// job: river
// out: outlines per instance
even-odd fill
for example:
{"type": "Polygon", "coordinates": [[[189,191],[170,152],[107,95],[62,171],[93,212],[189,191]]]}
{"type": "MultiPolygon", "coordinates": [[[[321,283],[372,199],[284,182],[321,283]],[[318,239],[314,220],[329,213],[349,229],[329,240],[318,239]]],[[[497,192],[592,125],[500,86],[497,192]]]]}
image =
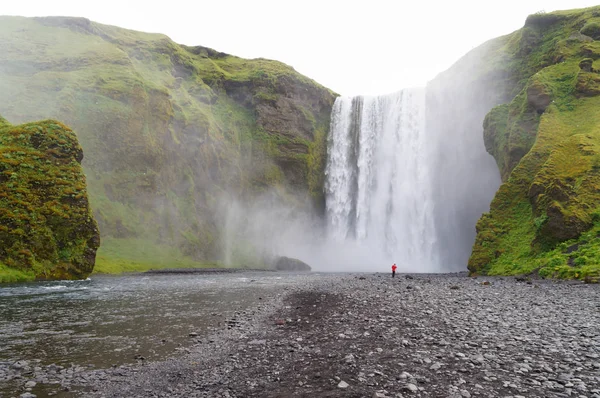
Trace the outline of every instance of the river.
{"type": "MultiPolygon", "coordinates": [[[[93,276],[87,280],[42,282],[0,286],[0,363],[8,364],[23,360],[44,365],[55,364],[67,367],[73,364],[101,368],[144,360],[161,360],[184,349],[212,331],[225,328],[249,306],[258,302],[262,297],[292,284],[301,275],[267,272],[241,272],[218,274],[142,274],[122,276],[93,276]],[[191,338],[189,333],[198,333],[197,337],[191,338]]],[[[0,386],[0,395],[15,387],[5,381],[0,386]]]]}

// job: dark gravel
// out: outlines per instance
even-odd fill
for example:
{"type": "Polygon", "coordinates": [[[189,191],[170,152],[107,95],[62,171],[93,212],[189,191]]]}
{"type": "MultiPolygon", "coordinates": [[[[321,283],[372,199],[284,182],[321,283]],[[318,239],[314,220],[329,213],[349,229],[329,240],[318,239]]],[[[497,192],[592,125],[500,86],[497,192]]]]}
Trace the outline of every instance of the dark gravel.
{"type": "MultiPolygon", "coordinates": [[[[261,304],[230,319],[220,332],[200,338],[187,354],[173,360],[96,370],[81,368],[48,370],[44,367],[33,371],[34,364],[25,364],[31,373],[22,372],[23,392],[28,381],[51,382],[50,372],[66,375],[58,383],[82,396],[115,397],[469,397],[600,397],[600,285],[544,281],[517,280],[513,278],[468,278],[462,275],[398,275],[394,280],[388,275],[312,275],[297,279],[298,283],[264,298],[261,304]]],[[[12,364],[0,364],[0,381],[7,372],[21,372],[12,364]]]]}

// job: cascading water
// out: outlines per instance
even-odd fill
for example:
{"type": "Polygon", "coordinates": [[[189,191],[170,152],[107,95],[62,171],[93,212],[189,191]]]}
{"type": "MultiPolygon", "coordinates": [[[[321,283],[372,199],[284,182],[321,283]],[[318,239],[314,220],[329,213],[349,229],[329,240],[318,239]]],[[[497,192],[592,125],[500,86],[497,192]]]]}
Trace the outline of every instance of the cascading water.
{"type": "MultiPolygon", "coordinates": [[[[425,126],[425,89],[406,89],[394,94],[374,97],[341,97],[336,100],[332,112],[326,172],[326,209],[329,236],[338,242],[347,242],[360,249],[362,259],[370,259],[387,268],[393,262],[397,263],[400,269],[421,272],[440,271],[436,243],[436,236],[433,216],[431,167],[433,154],[429,150],[425,126]]],[[[371,268],[372,264],[362,264],[366,268],[371,268]]]]}

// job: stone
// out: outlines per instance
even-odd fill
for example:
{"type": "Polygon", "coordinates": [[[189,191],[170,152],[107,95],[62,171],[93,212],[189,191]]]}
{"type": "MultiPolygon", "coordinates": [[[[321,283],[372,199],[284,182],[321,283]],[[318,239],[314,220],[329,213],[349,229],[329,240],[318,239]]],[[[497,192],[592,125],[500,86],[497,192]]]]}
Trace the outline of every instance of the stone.
{"type": "Polygon", "coordinates": [[[248,342],[248,345],[266,345],[266,340],[264,339],[255,339],[248,342]]]}
{"type": "Polygon", "coordinates": [[[349,384],[346,382],[342,380],[338,383],[337,387],[341,389],[345,389],[349,387],[349,384]]]}
{"type": "Polygon", "coordinates": [[[442,366],[441,363],[437,362],[436,362],[430,366],[430,370],[439,370],[441,367],[442,366]]]}
{"type": "Polygon", "coordinates": [[[406,385],[406,389],[412,392],[416,392],[418,391],[418,387],[414,384],[413,383],[409,383],[406,385]]]}
{"type": "Polygon", "coordinates": [[[542,114],[550,104],[552,100],[551,93],[547,87],[543,84],[535,80],[527,87],[527,98],[528,104],[534,108],[538,114],[542,114]]]}
{"type": "Polygon", "coordinates": [[[592,67],[593,63],[593,59],[589,58],[584,58],[579,62],[579,66],[582,71],[587,72],[591,72],[593,71],[592,67]]]}
{"type": "Polygon", "coordinates": [[[311,267],[307,264],[298,259],[282,256],[275,261],[274,265],[274,269],[281,271],[311,271],[311,267]]]}

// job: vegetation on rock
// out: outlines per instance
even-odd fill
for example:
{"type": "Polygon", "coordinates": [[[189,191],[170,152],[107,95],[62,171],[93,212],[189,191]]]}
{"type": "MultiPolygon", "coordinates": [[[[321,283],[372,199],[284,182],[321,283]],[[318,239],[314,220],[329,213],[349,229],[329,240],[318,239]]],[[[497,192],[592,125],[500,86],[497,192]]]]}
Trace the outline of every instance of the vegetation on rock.
{"type": "Polygon", "coordinates": [[[490,212],[483,215],[477,224],[477,235],[468,267],[472,274],[509,274],[536,273],[542,276],[589,279],[597,278],[600,270],[600,139],[600,76],[594,67],[600,56],[597,28],[600,22],[600,7],[532,15],[527,20],[524,28],[500,39],[506,43],[497,56],[502,59],[512,80],[513,99],[491,110],[484,122],[485,147],[496,159],[503,181],[490,207],[490,212]]]}
{"type": "Polygon", "coordinates": [[[98,228],[90,209],[86,187],[86,180],[80,165],[83,153],[75,135],[69,128],[58,122],[52,120],[13,126],[0,116],[0,282],[12,282],[37,279],[71,279],[84,278],[91,273],[94,266],[96,251],[100,243],[98,228]]]}
{"type": "MultiPolygon", "coordinates": [[[[143,33],[95,23],[83,18],[38,18],[0,17],[0,113],[17,123],[39,117],[63,120],[74,128],[86,154],[83,167],[88,179],[90,199],[104,242],[99,251],[99,270],[114,271],[129,269],[136,260],[131,253],[165,260],[163,267],[221,260],[223,225],[220,208],[230,196],[242,201],[267,191],[273,191],[292,206],[323,208],[323,174],[329,117],[335,94],[279,62],[261,59],[245,60],[207,48],[178,45],[164,35],[143,33]],[[153,255],[159,249],[164,249],[162,257],[153,255]]],[[[145,269],[148,264],[137,263],[134,268],[145,269]]]]}

